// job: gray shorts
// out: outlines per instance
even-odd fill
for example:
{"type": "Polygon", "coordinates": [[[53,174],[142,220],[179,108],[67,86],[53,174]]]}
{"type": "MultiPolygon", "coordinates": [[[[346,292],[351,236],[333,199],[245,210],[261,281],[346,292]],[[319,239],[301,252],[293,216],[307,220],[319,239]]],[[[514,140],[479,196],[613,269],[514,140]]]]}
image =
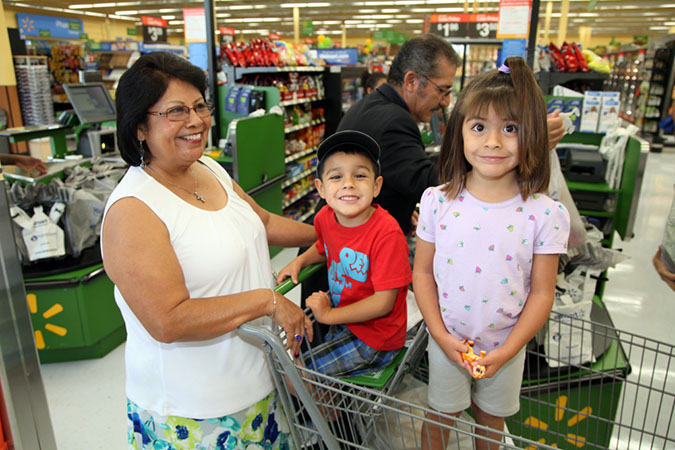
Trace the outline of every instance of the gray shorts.
{"type": "Polygon", "coordinates": [[[500,368],[496,375],[490,378],[476,380],[462,367],[449,360],[443,351],[430,336],[428,345],[429,365],[429,381],[428,398],[430,406],[439,412],[450,413],[460,412],[471,406],[472,400],[479,408],[487,413],[497,417],[508,417],[518,412],[520,407],[519,398],[523,375],[525,356],[525,348],[500,368]]]}

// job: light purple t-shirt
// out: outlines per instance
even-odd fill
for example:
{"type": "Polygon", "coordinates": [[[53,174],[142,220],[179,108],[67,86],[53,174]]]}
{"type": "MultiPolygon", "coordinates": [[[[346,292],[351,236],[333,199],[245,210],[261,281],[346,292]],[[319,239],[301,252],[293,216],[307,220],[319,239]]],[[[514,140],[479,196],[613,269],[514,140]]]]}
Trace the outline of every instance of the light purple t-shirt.
{"type": "Polygon", "coordinates": [[[474,349],[490,351],[503,344],[519,317],[529,293],[533,254],[566,254],[570,222],[568,213],[562,204],[542,194],[536,194],[523,201],[521,195],[500,203],[485,203],[472,196],[465,188],[456,199],[449,199],[438,186],[426,189],[421,199],[420,214],[417,230],[418,237],[435,245],[434,272],[442,318],[448,331],[461,340],[475,340],[474,349]]]}

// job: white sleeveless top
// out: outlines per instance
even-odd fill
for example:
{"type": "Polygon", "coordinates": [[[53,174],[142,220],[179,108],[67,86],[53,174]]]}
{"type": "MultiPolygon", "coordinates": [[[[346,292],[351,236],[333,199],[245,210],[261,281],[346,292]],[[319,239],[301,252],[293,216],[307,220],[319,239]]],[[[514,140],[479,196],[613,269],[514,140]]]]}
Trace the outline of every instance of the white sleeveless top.
{"type": "MultiPolygon", "coordinates": [[[[116,302],[122,313],[127,330],[126,359],[126,389],[128,398],[143,408],[162,414],[201,419],[218,417],[240,411],[261,400],[273,390],[273,382],[260,342],[242,335],[236,330],[211,340],[165,344],[153,339],[130,309],[116,286],[114,292],[116,302]]],[[[121,198],[134,197],[146,204],[166,226],[173,248],[182,268],[190,298],[204,298],[238,293],[259,288],[272,288],[274,284],[264,225],[252,208],[234,192],[232,182],[226,171],[207,156],[199,160],[216,174],[228,195],[228,204],[220,211],[207,211],[197,208],[178,197],[138,167],[131,167],[110,196],[105,209],[104,217],[111,205],[121,198]]],[[[269,318],[261,318],[255,324],[273,325],[269,318]]]]}

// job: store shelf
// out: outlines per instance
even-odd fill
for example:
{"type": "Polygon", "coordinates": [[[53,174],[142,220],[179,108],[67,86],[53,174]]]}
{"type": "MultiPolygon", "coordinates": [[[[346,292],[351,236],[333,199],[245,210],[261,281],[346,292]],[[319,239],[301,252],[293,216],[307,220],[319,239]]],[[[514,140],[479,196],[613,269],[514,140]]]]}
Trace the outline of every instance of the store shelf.
{"type": "Polygon", "coordinates": [[[612,189],[605,183],[590,183],[570,181],[565,181],[570,191],[586,191],[608,193],[617,193],[621,191],[618,189],[612,189]]]}
{"type": "Polygon", "coordinates": [[[311,154],[316,152],[317,147],[312,147],[299,152],[297,152],[286,157],[285,160],[286,165],[287,163],[295,161],[303,157],[311,154]]]}
{"type": "Polygon", "coordinates": [[[299,218],[298,217],[297,221],[302,222],[304,222],[310,217],[314,214],[314,207],[312,207],[308,212],[304,214],[299,218]]]}
{"type": "Polygon", "coordinates": [[[554,86],[559,85],[563,85],[572,81],[596,82],[600,87],[603,82],[609,79],[609,74],[607,74],[590,71],[591,72],[540,72],[535,74],[535,77],[539,83],[541,88],[545,95],[551,95],[554,86]]]}
{"type": "Polygon", "coordinates": [[[301,124],[285,128],[285,134],[286,134],[306,128],[324,123],[327,122],[324,120],[313,120],[313,121],[303,124],[301,124]]]}
{"type": "Polygon", "coordinates": [[[250,74],[275,73],[302,72],[322,72],[325,70],[325,66],[287,66],[283,67],[246,67],[244,68],[240,67],[234,68],[235,79],[238,80],[245,75],[250,74]]]}
{"type": "Polygon", "coordinates": [[[290,106],[294,105],[312,103],[310,102],[322,100],[326,97],[309,97],[311,98],[306,98],[293,100],[281,101],[280,104],[282,106],[290,106]]]}
{"type": "Polygon", "coordinates": [[[283,189],[293,184],[298,181],[299,181],[315,172],[315,168],[311,168],[306,170],[300,174],[292,178],[287,180],[282,183],[282,189],[283,189]]]}
{"type": "Polygon", "coordinates": [[[285,209],[294,204],[303,198],[317,190],[314,186],[299,194],[293,199],[287,202],[283,202],[282,204],[282,208],[285,209]]]}
{"type": "Polygon", "coordinates": [[[600,211],[582,210],[578,210],[579,214],[583,216],[587,216],[601,218],[612,218],[615,216],[615,212],[600,211]]]}

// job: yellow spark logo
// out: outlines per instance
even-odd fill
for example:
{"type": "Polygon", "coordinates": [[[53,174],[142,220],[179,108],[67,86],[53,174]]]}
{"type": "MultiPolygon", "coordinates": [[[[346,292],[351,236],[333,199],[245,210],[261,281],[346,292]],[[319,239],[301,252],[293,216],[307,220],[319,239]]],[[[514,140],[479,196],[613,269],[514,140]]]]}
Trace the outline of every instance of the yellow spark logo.
{"type": "MultiPolygon", "coordinates": [[[[585,406],[580,412],[576,414],[567,421],[568,427],[571,427],[584,420],[592,414],[592,408],[589,406],[585,406]]],[[[562,395],[556,400],[555,421],[558,422],[563,421],[565,409],[568,400],[567,396],[562,395]]],[[[586,438],[570,433],[568,433],[566,438],[567,442],[580,448],[584,447],[586,443],[586,438]]],[[[525,421],[526,425],[546,431],[548,428],[548,424],[539,420],[535,416],[530,416],[525,421]]],[[[525,449],[528,450],[536,450],[536,446],[530,446],[525,449]]],[[[547,441],[542,438],[538,441],[544,445],[547,441]]],[[[557,444],[553,443],[551,447],[557,447],[557,444]]]]}
{"type": "Polygon", "coordinates": [[[21,28],[25,30],[24,31],[25,33],[29,33],[35,29],[34,25],[34,21],[28,17],[24,17],[22,20],[22,23],[21,28]]]}
{"type": "MultiPolygon", "coordinates": [[[[62,312],[64,307],[60,304],[56,303],[48,309],[42,314],[43,318],[48,319],[62,312]]],[[[43,328],[48,331],[62,337],[66,335],[67,329],[47,322],[43,328]]],[[[37,314],[38,311],[36,294],[27,294],[27,300],[31,314],[37,314]]],[[[46,347],[42,331],[38,330],[34,330],[36,346],[38,350],[44,349],[46,347]]]]}

